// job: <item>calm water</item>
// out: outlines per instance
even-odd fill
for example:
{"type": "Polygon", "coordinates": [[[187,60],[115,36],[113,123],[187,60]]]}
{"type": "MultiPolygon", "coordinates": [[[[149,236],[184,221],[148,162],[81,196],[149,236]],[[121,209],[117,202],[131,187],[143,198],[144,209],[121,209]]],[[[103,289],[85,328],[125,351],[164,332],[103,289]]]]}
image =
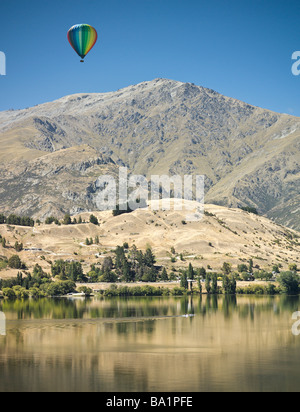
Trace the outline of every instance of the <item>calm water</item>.
{"type": "Polygon", "coordinates": [[[209,297],[148,298],[71,300],[63,299],[17,302],[0,301],[0,310],[6,317],[6,335],[0,337],[0,392],[25,391],[152,392],[251,391],[300,391],[300,337],[292,335],[292,314],[300,309],[299,297],[209,297]],[[185,314],[193,314],[193,317],[181,317],[185,314]]]}

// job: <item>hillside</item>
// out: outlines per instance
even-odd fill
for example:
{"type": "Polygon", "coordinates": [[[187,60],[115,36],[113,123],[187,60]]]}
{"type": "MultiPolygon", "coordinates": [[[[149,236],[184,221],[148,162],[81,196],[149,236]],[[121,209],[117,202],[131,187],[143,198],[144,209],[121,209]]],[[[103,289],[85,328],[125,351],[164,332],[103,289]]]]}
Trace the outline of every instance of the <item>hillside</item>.
{"type": "Polygon", "coordinates": [[[0,140],[1,146],[0,187],[1,211],[6,213],[29,214],[36,218],[43,218],[53,213],[60,217],[67,212],[75,213],[94,210],[95,183],[99,175],[109,172],[115,175],[120,165],[126,165],[131,173],[144,175],[149,177],[154,174],[198,174],[206,176],[206,203],[235,207],[249,205],[257,208],[260,213],[283,225],[300,230],[300,180],[300,119],[292,116],[271,112],[222,95],[212,90],[192,84],[163,79],[157,79],[114,92],[73,95],[27,109],[0,113],[0,140]]]}
{"type": "MultiPolygon", "coordinates": [[[[158,264],[166,266],[170,270],[186,267],[191,261],[194,267],[211,266],[213,270],[220,270],[224,261],[231,263],[235,269],[239,263],[248,262],[251,257],[254,261],[254,265],[264,268],[272,269],[272,265],[281,264],[283,268],[287,269],[289,263],[300,263],[300,233],[280,226],[265,218],[237,209],[233,209],[212,205],[206,205],[205,215],[200,222],[184,222],[185,216],[185,211],[160,211],[156,212],[149,209],[140,209],[128,214],[113,217],[111,211],[101,212],[94,212],[100,223],[99,227],[90,223],[62,226],[42,224],[33,228],[4,225],[0,225],[0,234],[5,237],[12,247],[16,241],[24,244],[24,250],[19,255],[31,271],[35,263],[39,263],[46,271],[50,271],[50,262],[59,259],[82,261],[85,271],[89,271],[91,264],[102,262],[105,256],[109,255],[116,246],[128,242],[130,248],[135,244],[138,249],[145,250],[147,246],[151,246],[158,260],[158,264]],[[86,238],[94,238],[98,235],[100,244],[87,246],[85,242],[86,238]],[[171,255],[171,247],[175,247],[176,255],[171,255]],[[171,262],[171,256],[176,258],[176,262],[171,262]],[[179,259],[182,253],[184,260],[179,259]]],[[[8,257],[16,253],[13,247],[7,248],[0,247],[0,255],[8,257]]],[[[17,271],[5,269],[0,272],[0,278],[16,275],[17,271]]],[[[79,214],[85,221],[89,222],[89,213],[79,214]]]]}

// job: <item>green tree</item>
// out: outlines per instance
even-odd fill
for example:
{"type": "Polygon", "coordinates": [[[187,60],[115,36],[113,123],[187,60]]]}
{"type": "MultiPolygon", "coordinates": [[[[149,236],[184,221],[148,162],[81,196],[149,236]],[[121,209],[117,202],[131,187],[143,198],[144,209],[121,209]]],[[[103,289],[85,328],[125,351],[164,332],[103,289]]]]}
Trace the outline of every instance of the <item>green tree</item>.
{"type": "Polygon", "coordinates": [[[168,281],[168,276],[165,266],[162,271],[161,278],[162,281],[168,281]]]}
{"type": "Polygon", "coordinates": [[[126,258],[124,250],[124,248],[120,246],[117,246],[116,250],[115,248],[115,254],[116,256],[115,261],[115,265],[116,269],[121,269],[122,267],[122,261],[126,258]]]}
{"type": "Polygon", "coordinates": [[[250,213],[252,213],[258,215],[258,212],[256,208],[248,206],[244,207],[241,207],[241,209],[250,213]]]}
{"type": "Polygon", "coordinates": [[[239,273],[246,272],[248,271],[248,266],[245,264],[239,264],[237,267],[239,273]]]}
{"type": "Polygon", "coordinates": [[[153,267],[156,262],[156,260],[151,248],[149,247],[148,247],[144,256],[144,261],[145,265],[149,267],[153,267]]]}
{"type": "Polygon", "coordinates": [[[97,217],[92,214],[91,214],[89,219],[91,224],[98,225],[99,223],[97,217]]]}
{"type": "Polygon", "coordinates": [[[187,290],[188,288],[188,279],[187,274],[185,271],[181,276],[180,286],[185,289],[187,290]]]}
{"type": "Polygon", "coordinates": [[[207,273],[206,278],[205,285],[206,291],[209,295],[211,292],[211,281],[210,274],[209,276],[207,273]]]}
{"type": "Polygon", "coordinates": [[[6,220],[6,223],[10,225],[30,226],[34,226],[34,220],[28,217],[24,217],[18,216],[14,214],[10,214],[6,220]]]}
{"type": "Polygon", "coordinates": [[[191,263],[189,263],[188,272],[188,279],[189,279],[193,280],[194,278],[194,271],[193,267],[191,263]]]}
{"type": "Polygon", "coordinates": [[[70,280],[74,282],[78,281],[81,282],[86,280],[83,274],[83,271],[82,266],[80,262],[67,262],[61,259],[56,261],[55,262],[55,263],[51,265],[51,272],[53,277],[58,276],[60,280],[70,280]]]}
{"type": "Polygon", "coordinates": [[[67,281],[60,281],[42,284],[41,286],[41,290],[48,296],[52,297],[53,296],[58,296],[65,295],[69,293],[72,293],[76,291],[76,284],[72,281],[67,281]]]}
{"type": "Polygon", "coordinates": [[[113,283],[117,282],[117,278],[118,279],[116,274],[112,272],[107,269],[101,277],[101,281],[104,282],[109,283],[113,283]]]}
{"type": "Polygon", "coordinates": [[[222,268],[222,270],[225,275],[229,275],[230,274],[232,269],[232,265],[226,262],[224,262],[222,268]]]}
{"type": "Polygon", "coordinates": [[[273,274],[271,272],[263,271],[262,270],[260,275],[262,280],[269,281],[271,278],[272,280],[273,274]]]}
{"type": "Polygon", "coordinates": [[[67,262],[66,267],[66,274],[67,278],[75,282],[77,281],[80,282],[86,281],[85,280],[81,263],[79,262],[67,262]]]}
{"type": "Polygon", "coordinates": [[[202,287],[201,278],[199,277],[198,276],[197,281],[200,295],[201,293],[202,295],[202,287]]]}
{"type": "Polygon", "coordinates": [[[231,294],[235,295],[236,294],[237,284],[236,280],[233,275],[232,277],[231,275],[230,280],[231,294]]]}
{"type": "Polygon", "coordinates": [[[294,272],[289,271],[287,272],[281,272],[281,273],[278,277],[278,281],[284,293],[293,295],[298,294],[299,294],[300,288],[299,289],[300,281],[300,277],[294,272]]]}
{"type": "Polygon", "coordinates": [[[211,293],[213,294],[217,294],[218,292],[217,277],[217,275],[215,274],[212,275],[212,280],[211,293]]]}
{"type": "Polygon", "coordinates": [[[146,267],[144,271],[144,273],[142,277],[142,281],[145,282],[156,282],[157,278],[157,274],[154,268],[152,268],[146,267]]]}
{"type": "Polygon", "coordinates": [[[19,285],[17,285],[13,287],[14,292],[15,292],[17,300],[18,299],[25,299],[29,298],[29,294],[27,290],[23,287],[19,285]]]}
{"type": "Polygon", "coordinates": [[[110,256],[106,256],[108,257],[105,257],[103,262],[102,265],[102,272],[109,271],[111,271],[113,268],[113,261],[111,257],[110,256]]]}
{"type": "Polygon", "coordinates": [[[249,261],[249,272],[252,273],[253,273],[253,267],[254,265],[252,257],[249,261]]]}
{"type": "Polygon", "coordinates": [[[121,271],[122,273],[122,279],[126,282],[130,282],[134,281],[134,274],[131,270],[130,265],[126,257],[122,259],[121,271]]]}
{"type": "Polygon", "coordinates": [[[58,225],[59,225],[59,223],[58,219],[52,216],[48,217],[47,217],[45,221],[45,224],[50,224],[54,223],[58,225]]]}
{"type": "Polygon", "coordinates": [[[29,293],[32,298],[35,299],[42,297],[44,297],[45,296],[43,292],[37,287],[33,287],[29,288],[29,293]]]}
{"type": "Polygon", "coordinates": [[[205,268],[203,267],[201,267],[198,271],[199,276],[203,279],[206,279],[206,273],[207,273],[205,268]]]}
{"type": "Polygon", "coordinates": [[[63,224],[66,225],[70,225],[72,222],[70,215],[71,214],[65,214],[64,218],[63,219],[63,224]]]}
{"type": "Polygon", "coordinates": [[[243,281],[247,281],[249,279],[249,275],[248,272],[243,272],[242,271],[241,276],[243,280],[243,281]]]}
{"type": "Polygon", "coordinates": [[[236,294],[236,281],[234,277],[232,276],[224,275],[223,278],[223,290],[225,294],[236,294]]]}

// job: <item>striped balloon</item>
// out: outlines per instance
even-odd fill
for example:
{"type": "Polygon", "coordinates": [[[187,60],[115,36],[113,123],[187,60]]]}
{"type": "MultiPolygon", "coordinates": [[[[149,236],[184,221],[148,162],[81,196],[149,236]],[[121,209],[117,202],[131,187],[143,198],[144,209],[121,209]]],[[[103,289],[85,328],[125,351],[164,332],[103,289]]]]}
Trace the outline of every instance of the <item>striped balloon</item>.
{"type": "Polygon", "coordinates": [[[78,55],[84,60],[85,57],[93,47],[97,40],[97,33],[95,29],[91,26],[87,24],[78,24],[70,28],[68,32],[68,38],[69,42],[78,55]]]}

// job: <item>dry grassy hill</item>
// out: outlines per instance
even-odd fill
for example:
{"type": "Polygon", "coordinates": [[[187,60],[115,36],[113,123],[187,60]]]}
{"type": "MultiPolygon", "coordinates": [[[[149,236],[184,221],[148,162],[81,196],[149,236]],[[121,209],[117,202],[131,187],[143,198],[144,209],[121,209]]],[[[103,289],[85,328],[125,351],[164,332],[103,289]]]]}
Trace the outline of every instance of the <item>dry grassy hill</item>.
{"type": "MultiPolygon", "coordinates": [[[[93,213],[99,220],[99,226],[89,223],[58,226],[54,224],[50,225],[41,224],[34,227],[25,227],[0,225],[0,234],[7,239],[11,247],[7,248],[0,247],[0,255],[8,257],[16,253],[13,247],[16,241],[23,243],[24,249],[19,255],[31,271],[35,263],[39,263],[46,271],[50,271],[50,262],[59,259],[82,261],[84,270],[88,271],[92,263],[101,262],[118,245],[128,242],[130,247],[135,244],[138,249],[144,249],[150,245],[157,257],[158,264],[165,265],[168,269],[186,267],[191,261],[194,267],[198,267],[210,265],[214,270],[220,269],[224,261],[231,263],[234,267],[243,262],[247,262],[251,257],[254,261],[254,265],[258,265],[262,268],[270,268],[275,264],[282,264],[283,268],[287,269],[289,263],[300,263],[300,233],[276,224],[264,217],[259,216],[237,209],[233,209],[212,205],[206,205],[204,218],[198,222],[186,222],[186,211],[153,211],[149,209],[140,209],[128,214],[113,217],[111,211],[93,213]],[[94,238],[99,236],[99,243],[88,246],[84,243],[86,238],[94,238]],[[171,262],[171,247],[175,247],[176,255],[176,262],[171,262]],[[181,253],[184,260],[179,257],[181,253]]],[[[3,269],[0,273],[1,278],[16,275],[17,270],[3,269]]],[[[79,216],[88,223],[90,213],[83,213],[79,216]]]]}

